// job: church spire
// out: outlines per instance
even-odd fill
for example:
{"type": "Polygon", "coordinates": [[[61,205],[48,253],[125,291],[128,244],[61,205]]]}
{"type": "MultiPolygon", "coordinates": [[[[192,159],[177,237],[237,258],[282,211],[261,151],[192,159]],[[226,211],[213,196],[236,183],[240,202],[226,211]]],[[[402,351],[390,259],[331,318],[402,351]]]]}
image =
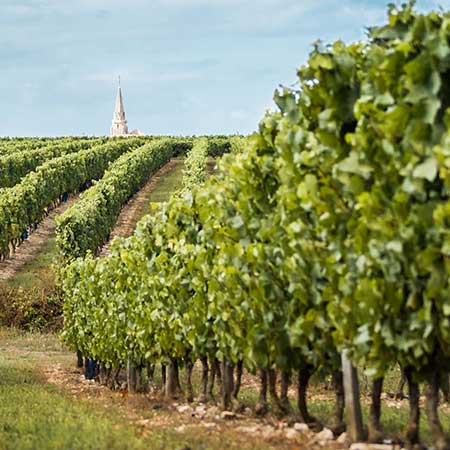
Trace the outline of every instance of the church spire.
{"type": "Polygon", "coordinates": [[[122,95],[120,76],[119,77],[119,82],[115,105],[115,109],[112,123],[111,132],[111,136],[123,136],[128,134],[128,129],[125,114],[122,95]]]}

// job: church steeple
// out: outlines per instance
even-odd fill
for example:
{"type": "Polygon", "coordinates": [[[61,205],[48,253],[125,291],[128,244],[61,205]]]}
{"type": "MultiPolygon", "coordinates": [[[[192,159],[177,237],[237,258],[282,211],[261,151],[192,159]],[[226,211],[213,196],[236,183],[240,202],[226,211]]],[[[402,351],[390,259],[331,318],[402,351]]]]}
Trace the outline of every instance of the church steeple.
{"type": "Polygon", "coordinates": [[[111,131],[111,136],[123,136],[128,135],[128,130],[123,103],[122,93],[120,79],[119,75],[119,81],[118,90],[116,98],[114,115],[113,117],[111,131]]]}

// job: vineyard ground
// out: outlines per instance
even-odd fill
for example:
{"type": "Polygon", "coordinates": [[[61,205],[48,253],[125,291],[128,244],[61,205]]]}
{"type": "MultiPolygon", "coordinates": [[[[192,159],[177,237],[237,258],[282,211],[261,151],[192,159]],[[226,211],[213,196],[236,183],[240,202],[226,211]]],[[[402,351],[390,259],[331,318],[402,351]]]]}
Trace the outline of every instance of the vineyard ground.
{"type": "MultiPolygon", "coordinates": [[[[232,420],[226,420],[220,417],[220,412],[215,406],[208,406],[205,416],[194,413],[200,404],[194,403],[191,408],[181,402],[169,404],[162,400],[158,393],[130,395],[125,391],[114,392],[94,382],[86,381],[79,369],[75,369],[75,356],[61,345],[56,334],[27,333],[3,328],[0,332],[0,395],[3,400],[0,409],[0,449],[24,450],[29,448],[138,449],[146,448],[179,450],[183,449],[272,450],[316,449],[324,447],[315,442],[315,434],[300,434],[294,439],[287,439],[284,427],[288,423],[271,416],[257,420],[249,411],[232,420]]],[[[384,398],[383,423],[388,435],[392,437],[401,433],[408,413],[406,401],[397,401],[384,398]]],[[[313,414],[323,421],[329,420],[333,407],[333,393],[316,380],[311,389],[310,409],[313,414]]],[[[245,374],[243,382],[241,400],[246,407],[251,408],[257,400],[257,384],[255,376],[245,374]]],[[[441,405],[441,413],[445,429],[450,430],[450,409],[448,405],[441,405]]],[[[200,370],[194,372],[195,391],[200,391],[200,370]]],[[[387,388],[395,385],[398,380],[398,374],[393,372],[387,388]]],[[[326,449],[339,449],[344,448],[336,443],[328,443],[326,449]]],[[[425,421],[422,417],[423,437],[429,435],[425,421]]],[[[368,412],[368,399],[364,397],[363,409],[366,416],[368,412]]]]}
{"type": "Polygon", "coordinates": [[[29,334],[12,330],[0,329],[0,395],[3,400],[0,409],[0,449],[23,450],[33,448],[58,449],[62,448],[105,449],[174,449],[249,450],[292,449],[297,447],[289,442],[276,442],[272,439],[266,441],[259,436],[251,436],[236,430],[236,424],[225,421],[211,422],[200,421],[180,413],[159,400],[142,396],[129,396],[122,392],[114,393],[91,382],[84,381],[79,371],[74,368],[74,355],[62,348],[56,335],[29,334]]]}
{"type": "Polygon", "coordinates": [[[152,212],[152,203],[160,203],[168,201],[171,195],[179,189],[181,188],[184,165],[184,158],[176,158],[171,161],[173,165],[169,173],[167,173],[164,177],[160,177],[159,182],[155,184],[147,201],[144,205],[140,213],[141,217],[152,212]]]}
{"type": "Polygon", "coordinates": [[[16,288],[20,287],[24,289],[42,289],[54,285],[55,281],[54,273],[52,267],[53,261],[57,254],[57,246],[55,236],[52,235],[42,242],[42,245],[36,253],[33,258],[23,264],[21,268],[16,272],[14,276],[7,281],[8,285],[16,288]]]}
{"type": "MultiPolygon", "coordinates": [[[[76,195],[69,198],[67,202],[61,204],[51,211],[49,215],[40,223],[38,229],[21,245],[16,249],[16,253],[9,259],[0,263],[0,282],[9,282],[15,278],[19,273],[24,275],[25,287],[35,286],[40,280],[35,275],[37,267],[49,267],[56,250],[56,246],[55,241],[51,242],[55,232],[55,220],[56,216],[62,213],[77,201],[78,196],[76,195]],[[39,261],[35,261],[38,256],[39,261]]],[[[44,282],[48,281],[45,278],[44,282]]]]}

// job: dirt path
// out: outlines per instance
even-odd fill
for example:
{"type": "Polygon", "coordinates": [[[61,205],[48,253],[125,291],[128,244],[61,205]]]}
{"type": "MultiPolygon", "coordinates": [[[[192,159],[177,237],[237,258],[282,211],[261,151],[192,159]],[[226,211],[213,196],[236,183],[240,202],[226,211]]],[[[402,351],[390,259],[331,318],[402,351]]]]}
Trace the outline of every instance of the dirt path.
{"type": "Polygon", "coordinates": [[[55,229],[56,225],[55,220],[56,216],[60,215],[76,202],[78,198],[78,194],[70,197],[67,202],[61,204],[50,212],[50,213],[39,225],[38,229],[30,235],[28,239],[21,244],[10,258],[0,263],[0,281],[4,282],[13,278],[18,274],[25,264],[33,260],[39,253],[47,240],[55,234],[55,229]]]}
{"type": "Polygon", "coordinates": [[[109,254],[110,250],[110,244],[115,236],[123,237],[127,237],[131,235],[142,215],[142,210],[148,202],[149,197],[161,181],[163,177],[167,176],[181,162],[178,160],[171,160],[162,167],[159,171],[155,173],[139,192],[134,195],[122,209],[115,226],[111,234],[110,239],[103,247],[100,253],[100,256],[105,256],[109,254]]]}

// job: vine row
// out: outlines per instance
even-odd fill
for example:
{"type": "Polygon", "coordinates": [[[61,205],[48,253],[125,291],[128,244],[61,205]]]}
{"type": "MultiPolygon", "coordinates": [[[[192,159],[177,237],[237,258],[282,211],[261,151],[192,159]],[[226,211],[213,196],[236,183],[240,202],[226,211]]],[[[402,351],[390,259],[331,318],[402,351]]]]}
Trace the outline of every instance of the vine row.
{"type": "Polygon", "coordinates": [[[0,247],[0,259],[6,259],[37,225],[48,212],[50,208],[70,193],[76,192],[87,186],[91,181],[100,177],[111,162],[124,153],[144,143],[143,139],[128,139],[115,141],[53,159],[41,165],[34,171],[25,176],[21,181],[13,187],[0,189],[0,247]]]}
{"type": "Polygon", "coordinates": [[[110,166],[101,180],[81,195],[80,200],[57,219],[56,238],[60,253],[65,259],[71,259],[85,255],[89,251],[95,254],[100,247],[109,239],[109,235],[116,221],[122,207],[156,171],[172,157],[186,150],[186,144],[184,140],[170,139],[159,139],[122,156],[110,166]]]}
{"type": "Polygon", "coordinates": [[[20,153],[18,152],[34,150],[52,145],[63,145],[75,141],[79,142],[88,140],[93,138],[81,137],[70,137],[48,138],[49,137],[41,138],[21,138],[15,137],[13,138],[0,138],[0,156],[5,156],[20,153]]]}
{"type": "Polygon", "coordinates": [[[28,173],[35,170],[38,166],[51,159],[71,153],[75,153],[81,150],[85,150],[91,147],[105,142],[107,140],[103,139],[95,139],[85,140],[76,139],[62,143],[52,143],[36,149],[27,150],[23,150],[19,152],[10,153],[0,157],[0,188],[11,187],[16,184],[28,173]]]}

